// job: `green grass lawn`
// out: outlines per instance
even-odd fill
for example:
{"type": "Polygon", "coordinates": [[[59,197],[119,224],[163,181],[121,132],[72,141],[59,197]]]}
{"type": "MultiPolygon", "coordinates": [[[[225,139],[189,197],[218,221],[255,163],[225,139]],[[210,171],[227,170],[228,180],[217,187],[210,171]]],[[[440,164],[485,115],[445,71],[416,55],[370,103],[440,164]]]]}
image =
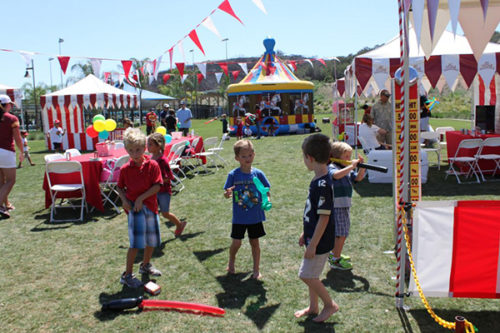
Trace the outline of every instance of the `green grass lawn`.
{"type": "MultiPolygon", "coordinates": [[[[263,170],[270,179],[273,208],[267,215],[266,234],[261,243],[262,258],[261,263],[262,281],[251,280],[252,261],[249,244],[245,241],[237,257],[235,277],[226,275],[231,223],[231,201],[223,198],[222,188],[228,171],[237,165],[232,152],[233,137],[224,144],[223,156],[229,161],[230,166],[211,174],[197,176],[185,181],[186,189],[172,197],[171,211],[188,222],[184,235],[176,239],[173,234],[175,227],[161,218],[162,246],[153,254],[153,262],[164,274],[155,280],[162,288],[161,295],[149,298],[196,302],[222,307],[227,311],[223,318],[165,311],[106,313],[101,312],[101,303],[114,299],[143,295],[142,291],[131,290],[118,283],[119,277],[123,271],[128,244],[127,223],[125,214],[115,215],[110,208],[104,213],[91,213],[83,223],[48,223],[48,210],[44,208],[42,185],[44,169],[43,156],[46,152],[42,141],[31,141],[32,155],[37,166],[18,169],[18,179],[10,198],[17,208],[9,220],[0,220],[0,249],[4,256],[0,277],[0,321],[6,332],[43,331],[198,332],[396,332],[447,332],[433,321],[418,298],[404,299],[410,310],[399,312],[394,305],[396,258],[383,252],[394,248],[391,184],[374,184],[364,181],[356,185],[353,200],[351,234],[347,240],[344,252],[352,257],[354,270],[341,272],[326,270],[321,278],[332,296],[340,306],[340,311],[324,324],[315,324],[309,319],[295,319],[292,313],[308,305],[308,291],[297,275],[303,251],[297,244],[302,227],[302,215],[308,187],[312,175],[303,165],[300,146],[306,135],[292,135],[254,140],[256,152],[255,166],[263,170]]],[[[471,321],[483,332],[500,332],[500,300],[431,298],[430,303],[437,313],[448,321],[461,314],[471,321]]],[[[458,185],[451,176],[445,181],[444,166],[438,171],[432,156],[428,183],[423,185],[423,200],[477,199],[482,200],[499,199],[500,183],[458,185]]],[[[217,121],[204,126],[203,120],[195,120],[193,127],[201,136],[220,136],[221,124],[217,121]]],[[[327,135],[331,133],[329,125],[319,124],[327,135]]]]}

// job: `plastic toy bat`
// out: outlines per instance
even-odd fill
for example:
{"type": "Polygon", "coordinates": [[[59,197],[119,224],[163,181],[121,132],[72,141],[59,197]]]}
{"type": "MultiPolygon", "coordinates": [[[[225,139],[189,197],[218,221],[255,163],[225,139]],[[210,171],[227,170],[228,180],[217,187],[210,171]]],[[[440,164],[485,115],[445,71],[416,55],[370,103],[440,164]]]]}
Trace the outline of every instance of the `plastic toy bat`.
{"type": "MultiPolygon", "coordinates": [[[[379,166],[371,164],[362,163],[358,163],[358,167],[372,170],[384,173],[386,173],[388,172],[388,168],[383,166],[379,166]]],[[[335,158],[331,158],[332,163],[333,162],[336,162],[346,166],[351,164],[351,161],[344,160],[335,158]]]]}
{"type": "Polygon", "coordinates": [[[262,200],[261,209],[268,211],[272,208],[272,204],[268,199],[267,193],[268,193],[270,189],[264,186],[258,177],[253,177],[253,181],[257,189],[261,194],[262,200]]]}

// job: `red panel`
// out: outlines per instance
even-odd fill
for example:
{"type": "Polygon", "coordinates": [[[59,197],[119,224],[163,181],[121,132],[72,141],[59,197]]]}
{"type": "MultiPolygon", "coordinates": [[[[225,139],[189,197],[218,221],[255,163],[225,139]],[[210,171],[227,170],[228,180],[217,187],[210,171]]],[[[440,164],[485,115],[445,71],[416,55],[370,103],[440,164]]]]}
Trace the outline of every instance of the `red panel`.
{"type": "Polygon", "coordinates": [[[500,244],[500,221],[498,217],[500,213],[500,201],[471,201],[469,202],[459,202],[454,213],[454,230],[453,257],[450,278],[450,291],[456,297],[500,298],[500,294],[497,293],[497,286],[500,244]]]}
{"type": "Polygon", "coordinates": [[[491,81],[490,84],[490,98],[489,105],[496,105],[496,83],[495,76],[494,76],[491,81]]]}
{"type": "Polygon", "coordinates": [[[467,87],[470,87],[477,72],[477,62],[473,54],[461,54],[460,56],[459,54],[460,68],[460,72],[465,81],[467,85],[467,87]]]}
{"type": "Polygon", "coordinates": [[[368,58],[355,58],[355,74],[357,78],[358,82],[361,87],[363,91],[365,87],[369,80],[372,75],[372,59],[368,58]]]}
{"type": "Polygon", "coordinates": [[[389,63],[390,61],[390,77],[393,79],[396,71],[400,66],[400,59],[398,58],[390,58],[389,63]]]}
{"type": "Polygon", "coordinates": [[[432,56],[427,60],[425,60],[424,65],[425,69],[425,73],[429,80],[433,88],[435,88],[438,81],[440,77],[442,72],[441,63],[441,56],[437,55],[438,56],[432,56]]]}
{"type": "Polygon", "coordinates": [[[481,76],[479,76],[479,82],[478,80],[479,86],[479,105],[486,105],[484,104],[485,100],[485,85],[483,80],[481,76]]]}

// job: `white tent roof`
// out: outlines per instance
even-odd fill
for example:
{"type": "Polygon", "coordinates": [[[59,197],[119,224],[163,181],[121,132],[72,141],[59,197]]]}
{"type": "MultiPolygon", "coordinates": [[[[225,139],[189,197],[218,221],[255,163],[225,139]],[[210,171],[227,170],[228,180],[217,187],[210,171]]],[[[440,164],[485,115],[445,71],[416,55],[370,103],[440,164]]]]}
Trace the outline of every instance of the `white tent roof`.
{"type": "Polygon", "coordinates": [[[0,85],[0,94],[4,94],[8,95],[18,108],[21,108],[22,104],[23,93],[20,89],[1,84],[0,85]]]}
{"type": "MultiPolygon", "coordinates": [[[[432,52],[432,55],[445,55],[468,54],[474,54],[467,39],[463,36],[458,35],[454,36],[453,32],[444,31],[436,46],[432,52]]],[[[400,41],[399,35],[380,47],[361,55],[356,56],[362,58],[382,59],[383,58],[400,58],[400,41]]],[[[415,32],[413,28],[409,28],[409,40],[410,58],[415,57],[420,57],[424,56],[424,52],[420,46],[418,46],[415,32]]],[[[485,53],[493,53],[500,52],[500,44],[492,43],[488,43],[484,52],[485,53]]]]}
{"type": "Polygon", "coordinates": [[[79,95],[102,94],[106,94],[125,95],[136,96],[136,94],[134,93],[127,92],[105,83],[90,73],[88,76],[81,80],[70,86],[52,93],[44,95],[44,96],[48,97],[70,95],[79,95]]]}

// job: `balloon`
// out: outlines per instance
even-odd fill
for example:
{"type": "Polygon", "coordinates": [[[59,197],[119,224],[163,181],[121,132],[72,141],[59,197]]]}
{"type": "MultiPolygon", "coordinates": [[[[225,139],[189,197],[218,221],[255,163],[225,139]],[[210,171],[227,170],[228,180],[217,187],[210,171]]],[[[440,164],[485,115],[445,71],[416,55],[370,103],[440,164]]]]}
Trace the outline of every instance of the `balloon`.
{"type": "Polygon", "coordinates": [[[166,143],[170,143],[172,140],[172,136],[168,134],[167,135],[166,133],[165,138],[166,143]]]}
{"type": "Polygon", "coordinates": [[[109,135],[109,132],[105,130],[101,131],[98,135],[100,139],[107,139],[109,135]]]}
{"type": "Polygon", "coordinates": [[[163,135],[166,135],[166,128],[163,126],[159,126],[156,130],[156,131],[154,132],[159,133],[163,135]]]}
{"type": "Polygon", "coordinates": [[[106,121],[99,119],[95,121],[93,125],[94,129],[98,132],[101,132],[105,130],[105,122],[106,121]]]}
{"type": "Polygon", "coordinates": [[[107,119],[106,121],[105,119],[105,130],[109,132],[110,132],[116,129],[117,125],[115,120],[111,119],[107,119]]]}
{"type": "Polygon", "coordinates": [[[105,118],[103,115],[99,114],[93,117],[93,123],[94,123],[98,120],[103,120],[104,122],[105,118]]]}
{"type": "Polygon", "coordinates": [[[94,129],[93,125],[89,125],[86,130],[87,135],[92,138],[95,138],[100,134],[94,129]]]}

